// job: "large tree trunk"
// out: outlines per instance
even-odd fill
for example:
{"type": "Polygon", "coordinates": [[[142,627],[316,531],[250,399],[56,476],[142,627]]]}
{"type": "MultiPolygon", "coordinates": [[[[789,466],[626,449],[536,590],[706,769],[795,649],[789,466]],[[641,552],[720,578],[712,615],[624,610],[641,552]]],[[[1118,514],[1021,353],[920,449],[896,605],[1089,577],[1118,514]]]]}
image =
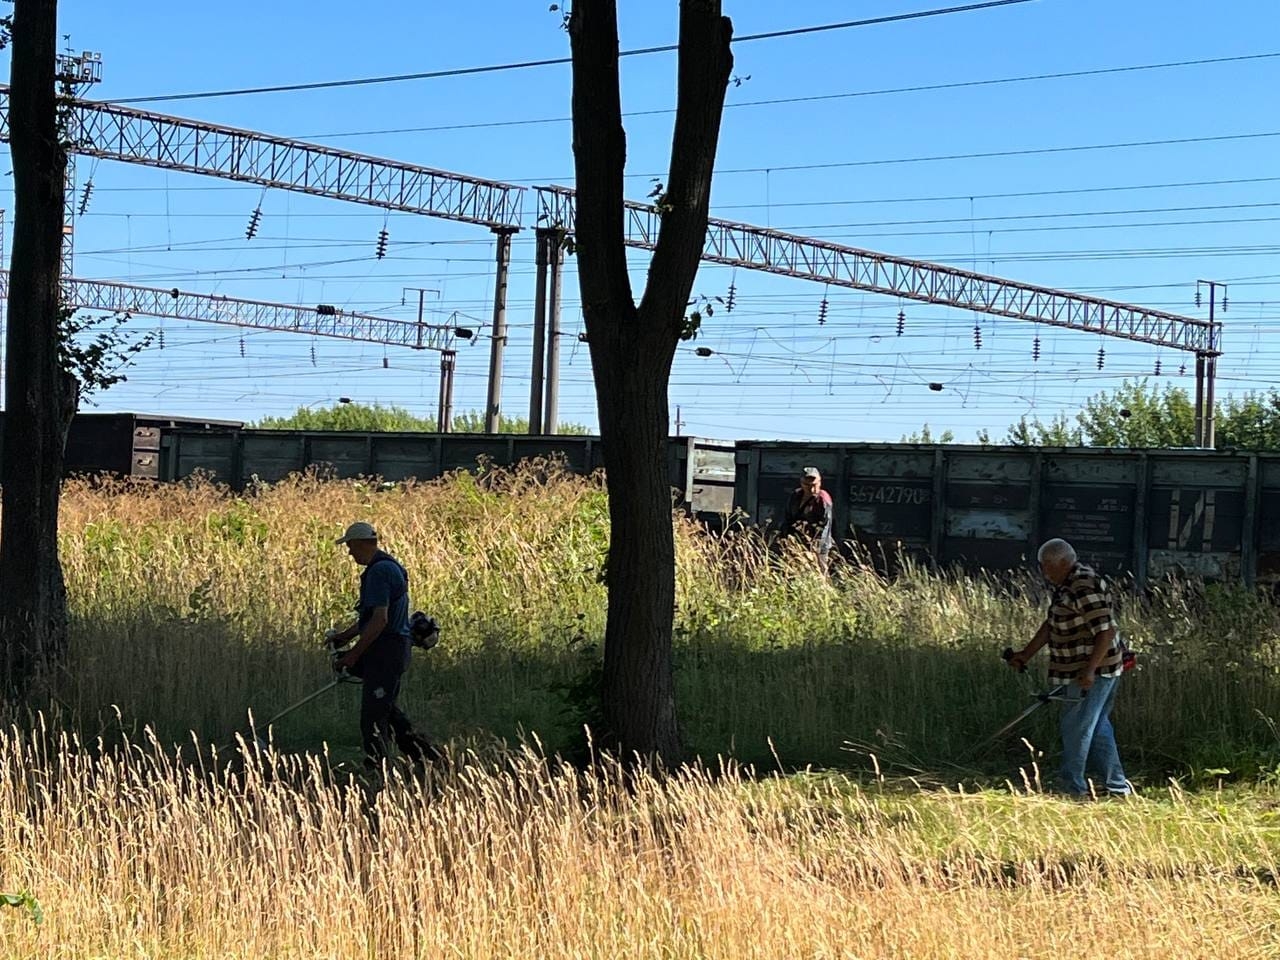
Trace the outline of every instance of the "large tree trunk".
{"type": "Polygon", "coordinates": [[[711,180],[722,109],[732,63],[730,22],[720,15],[720,0],[681,1],[677,112],[668,185],[662,200],[663,219],[641,305],[634,304],[624,245],[623,175],[626,153],[619,89],[616,0],[575,0],[569,26],[573,59],[573,128],[577,192],[576,249],[584,316],[592,361],[610,501],[611,542],[608,566],[609,599],[602,698],[611,748],[673,764],[681,754],[671,658],[675,574],[670,488],[666,470],[669,376],[705,238],[711,180]]]}
{"type": "Polygon", "coordinates": [[[55,75],[57,28],[57,0],[17,0],[14,7],[9,121],[15,196],[14,237],[9,290],[4,433],[0,525],[0,674],[7,695],[22,696],[39,691],[49,680],[51,668],[66,649],[65,591],[57,549],[58,503],[67,430],[77,402],[76,382],[60,364],[59,280],[64,204],[66,155],[59,141],[55,75]]]}
{"type": "Polygon", "coordinates": [[[608,383],[607,389],[599,389],[597,401],[609,495],[611,530],[608,563],[608,615],[605,640],[603,705],[613,746],[630,754],[653,755],[673,764],[681,754],[672,669],[672,627],[675,599],[675,568],[671,486],[667,475],[668,383],[674,347],[653,335],[643,344],[616,335],[621,326],[596,317],[595,328],[612,326],[613,335],[592,336],[592,357],[598,383],[608,383]]]}

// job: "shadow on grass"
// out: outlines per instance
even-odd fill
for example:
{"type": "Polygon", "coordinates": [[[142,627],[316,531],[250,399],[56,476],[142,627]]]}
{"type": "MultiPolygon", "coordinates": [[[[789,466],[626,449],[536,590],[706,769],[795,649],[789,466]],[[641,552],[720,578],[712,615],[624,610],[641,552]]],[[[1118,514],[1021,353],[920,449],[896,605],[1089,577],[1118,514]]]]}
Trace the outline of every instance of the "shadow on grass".
{"type": "MultiPolygon", "coordinates": [[[[1023,780],[1020,768],[1052,769],[1057,748],[1056,705],[1044,706],[997,743],[980,743],[1030,703],[1037,680],[1009,672],[993,650],[854,638],[799,646],[753,649],[730,638],[705,637],[683,643],[676,650],[676,683],[682,730],[689,754],[711,764],[723,756],[765,771],[826,767],[870,773],[876,763],[882,773],[939,782],[1023,780]]],[[[78,733],[88,740],[127,733],[135,739],[149,725],[163,743],[226,743],[253,718],[264,735],[266,719],[332,680],[325,651],[294,636],[246,638],[230,622],[146,619],[75,625],[69,667],[57,694],[78,733]]],[[[431,652],[415,651],[400,703],[420,728],[435,738],[517,742],[535,736],[547,753],[571,752],[580,739],[584,707],[567,693],[595,666],[595,650],[547,636],[538,646],[510,645],[494,631],[453,648],[447,638],[431,652]]],[[[1165,669],[1149,663],[1125,678],[1114,717],[1121,752],[1131,777],[1162,783],[1170,776],[1257,777],[1280,767],[1280,745],[1267,717],[1280,716],[1280,675],[1215,673],[1211,665],[1165,669]]],[[[358,685],[341,685],[274,724],[273,741],[286,750],[329,750],[341,759],[358,755],[358,685]]]]}

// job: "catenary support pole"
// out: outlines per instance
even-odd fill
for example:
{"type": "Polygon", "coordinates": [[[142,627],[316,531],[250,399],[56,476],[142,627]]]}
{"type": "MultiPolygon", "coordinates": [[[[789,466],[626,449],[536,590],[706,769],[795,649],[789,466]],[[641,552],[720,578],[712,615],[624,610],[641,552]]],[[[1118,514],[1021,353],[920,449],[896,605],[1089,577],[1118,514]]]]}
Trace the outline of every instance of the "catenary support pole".
{"type": "Polygon", "coordinates": [[[552,231],[548,238],[549,277],[548,282],[548,331],[546,347],[546,403],[541,425],[547,434],[556,434],[558,426],[558,408],[561,329],[562,274],[563,258],[563,231],[552,231]]]}
{"type": "Polygon", "coordinates": [[[1197,353],[1195,362],[1194,439],[1194,445],[1198,448],[1205,447],[1205,414],[1204,401],[1206,366],[1206,356],[1202,353],[1197,353]]]}
{"type": "Polygon", "coordinates": [[[456,352],[452,350],[441,351],[440,360],[440,381],[437,423],[439,433],[452,433],[453,405],[453,393],[454,373],[456,362],[456,352]]]}
{"type": "Polygon", "coordinates": [[[528,434],[539,435],[543,432],[544,358],[546,327],[546,288],[549,240],[550,231],[539,227],[536,231],[536,259],[533,340],[531,355],[531,379],[528,418],[528,434]]]}
{"type": "Polygon", "coordinates": [[[514,230],[502,228],[494,231],[497,236],[495,290],[492,337],[485,424],[486,433],[497,433],[500,423],[503,355],[507,340],[506,305],[511,243],[514,230]]]}

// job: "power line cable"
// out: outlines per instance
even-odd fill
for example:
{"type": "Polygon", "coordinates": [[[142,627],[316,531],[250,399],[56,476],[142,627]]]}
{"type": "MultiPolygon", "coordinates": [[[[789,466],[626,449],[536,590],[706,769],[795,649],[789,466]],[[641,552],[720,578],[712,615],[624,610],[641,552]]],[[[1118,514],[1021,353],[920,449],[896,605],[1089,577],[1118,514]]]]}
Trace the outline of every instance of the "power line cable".
{"type": "MultiPolygon", "coordinates": [[[[1020,226],[1009,223],[984,227],[983,231],[991,236],[1028,233],[1062,233],[1117,229],[1138,230],[1180,226],[1246,226],[1280,221],[1278,216],[1210,218],[1183,220],[1163,220],[1045,224],[1044,220],[1082,216],[1118,216],[1121,212],[1102,214],[1047,214],[990,218],[1003,221],[1040,221],[1036,225],[1020,226]]],[[[945,228],[953,220],[923,221],[924,225],[939,224],[932,229],[886,230],[881,226],[910,225],[910,222],[878,224],[838,223],[778,227],[793,233],[802,232],[811,239],[828,242],[839,239],[864,241],[883,238],[968,236],[971,228],[957,227],[945,228]],[[825,231],[844,231],[854,229],[855,233],[825,231]]],[[[172,245],[161,244],[82,251],[81,256],[107,257],[111,255],[168,252],[237,253],[243,250],[241,238],[220,238],[172,245]]],[[[264,252],[294,249],[307,251],[357,249],[367,246],[367,240],[345,240],[337,238],[308,238],[297,242],[255,244],[255,251],[264,252]]],[[[435,257],[431,258],[415,257],[418,262],[486,262],[485,258],[435,257]]],[[[406,248],[431,245],[421,241],[401,241],[399,247],[406,248]]],[[[1280,203],[1243,205],[1276,208],[1280,203]]]]}
{"type": "MultiPolygon", "coordinates": [[[[1280,182],[1280,177],[1252,177],[1242,178],[1121,185],[1030,191],[1004,192],[1000,193],[836,200],[783,202],[773,202],[770,206],[774,208],[787,208],[819,206],[823,207],[836,206],[902,203],[944,202],[1057,196],[1209,186],[1240,185],[1280,182]]],[[[727,204],[713,207],[713,211],[760,209],[766,206],[761,203],[746,204],[727,204]]]]}
{"type": "MultiPolygon", "coordinates": [[[[786,165],[734,168],[714,171],[717,176],[728,174],[753,174],[785,172],[960,160],[985,159],[1159,146],[1182,145],[1252,140],[1280,137],[1280,131],[1249,133],[1089,144],[969,153],[786,165]]],[[[650,179],[666,174],[639,173],[626,175],[628,179],[650,179]]],[[[512,181],[543,184],[559,178],[541,178],[536,180],[512,181]]]]}
{"type": "MultiPolygon", "coordinates": [[[[258,94],[317,90],[484,74],[572,63],[571,56],[509,63],[406,74],[246,88],[125,98],[109,101],[118,104],[131,104],[215,98],[258,94]]],[[[970,4],[857,20],[780,30],[734,37],[732,43],[742,43],[923,19],[1028,3],[1035,0],[984,0],[970,4]]],[[[678,51],[678,43],[621,51],[618,57],[630,57],[678,51]]]]}
{"type": "MultiPolygon", "coordinates": [[[[771,202],[771,208],[786,208],[939,202],[1040,197],[1213,186],[1248,185],[1280,182],[1279,176],[1256,177],[1148,183],[979,194],[835,199],[816,201],[771,202]]],[[[234,184],[171,187],[171,192],[208,192],[260,190],[259,187],[234,184]]],[[[292,213],[293,217],[338,218],[382,218],[382,211],[364,212],[310,213],[292,213]]],[[[163,186],[137,186],[119,187],[103,186],[96,188],[95,195],[106,193],[153,193],[165,191],[163,186]]],[[[765,208],[763,203],[713,205],[712,212],[765,208]]],[[[86,216],[119,216],[158,217],[164,214],[123,213],[90,211],[86,216]]],[[[490,244],[488,239],[466,238],[433,242],[456,244],[490,244]]],[[[516,235],[512,242],[532,242],[532,238],[526,238],[516,235]]],[[[217,216],[244,218],[240,213],[224,213],[217,216]]],[[[194,216],[212,216],[212,214],[190,214],[194,216]]]]}
{"type": "MultiPolygon", "coordinates": [[[[1280,58],[1280,52],[1267,53],[1119,66],[1082,70],[899,87],[826,94],[725,103],[724,109],[826,102],[846,99],[973,88],[1049,80],[1072,79],[1146,71],[1243,62],[1280,58]]],[[[429,133],[570,123],[573,117],[563,116],[515,120],[488,121],[415,127],[406,127],[300,135],[297,139],[322,140],[417,133],[429,133]]],[[[623,112],[623,118],[671,115],[675,113],[673,107],[623,112]]],[[[134,101],[115,101],[121,103],[134,101]]]]}

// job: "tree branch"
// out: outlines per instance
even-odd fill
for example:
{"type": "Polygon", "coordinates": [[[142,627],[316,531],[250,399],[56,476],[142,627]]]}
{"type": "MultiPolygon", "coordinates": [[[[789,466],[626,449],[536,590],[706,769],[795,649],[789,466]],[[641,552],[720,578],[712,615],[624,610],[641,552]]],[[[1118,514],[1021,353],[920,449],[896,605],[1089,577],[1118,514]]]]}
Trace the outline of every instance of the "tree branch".
{"type": "Polygon", "coordinates": [[[577,214],[574,228],[584,315],[589,337],[606,332],[593,330],[593,321],[603,313],[630,319],[635,311],[627,265],[625,244],[624,177],[626,137],[622,122],[618,60],[619,47],[616,0],[576,0],[568,23],[573,65],[572,107],[577,203],[577,214]]]}
{"type": "Polygon", "coordinates": [[[726,91],[733,64],[731,49],[732,22],[721,14],[721,0],[681,0],[677,106],[668,182],[664,200],[664,213],[640,309],[643,324],[660,326],[670,336],[673,349],[678,338],[705,241],[712,176],[726,91]]]}

